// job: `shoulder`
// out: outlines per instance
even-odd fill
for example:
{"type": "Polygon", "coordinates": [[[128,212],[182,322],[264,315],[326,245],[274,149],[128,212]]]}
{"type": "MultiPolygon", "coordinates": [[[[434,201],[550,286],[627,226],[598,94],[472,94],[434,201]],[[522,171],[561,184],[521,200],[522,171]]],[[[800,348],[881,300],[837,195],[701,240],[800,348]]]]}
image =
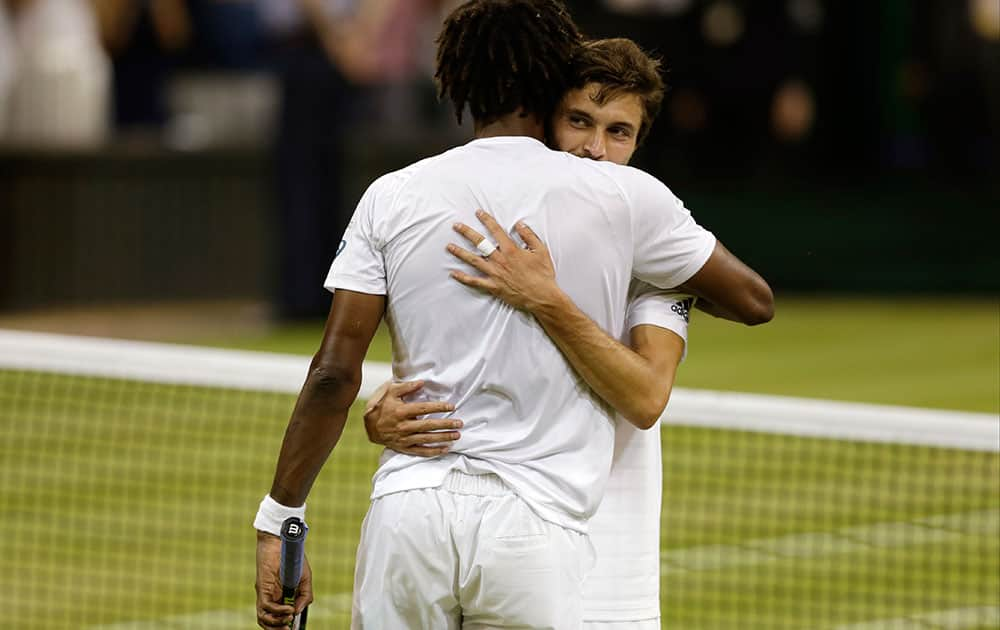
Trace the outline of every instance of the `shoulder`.
{"type": "Polygon", "coordinates": [[[407,184],[419,170],[422,162],[417,162],[401,169],[384,174],[377,178],[370,184],[366,193],[380,196],[391,195],[395,194],[407,184]]]}
{"type": "Polygon", "coordinates": [[[362,203],[372,207],[385,208],[391,206],[402,191],[406,189],[413,181],[419,179],[418,175],[441,158],[440,154],[433,157],[418,161],[401,169],[384,174],[373,181],[366,190],[362,198],[362,203]]]}
{"type": "Polygon", "coordinates": [[[672,205],[683,209],[683,204],[667,185],[650,173],[631,166],[621,165],[610,162],[597,162],[590,160],[584,160],[598,174],[611,180],[630,204],[634,206],[648,205],[652,203],[658,206],[672,205]]]}

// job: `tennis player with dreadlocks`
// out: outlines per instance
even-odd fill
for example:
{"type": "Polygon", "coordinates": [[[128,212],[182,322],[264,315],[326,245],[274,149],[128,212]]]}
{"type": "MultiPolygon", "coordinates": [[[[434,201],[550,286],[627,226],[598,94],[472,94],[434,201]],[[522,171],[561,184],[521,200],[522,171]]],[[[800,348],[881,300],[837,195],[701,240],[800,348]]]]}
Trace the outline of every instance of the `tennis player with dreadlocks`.
{"type": "MultiPolygon", "coordinates": [[[[626,295],[631,276],[664,288],[686,283],[695,292],[748,318],[770,317],[770,292],[756,274],[719,273],[737,263],[659,181],[639,171],[549,150],[542,142],[546,123],[570,83],[569,64],[582,40],[562,4],[549,0],[474,0],[457,9],[447,20],[439,40],[438,81],[459,112],[468,104],[475,122],[475,141],[378,179],[363,196],[326,284],[335,293],[324,336],[291,418],[271,489],[258,511],[258,624],[278,628],[313,598],[308,567],[294,608],[278,604],[276,529],[287,515],[302,515],[309,488],[338,439],[359,388],[363,357],[384,314],[392,334],[395,376],[423,382],[427,396],[449,403],[427,403],[426,412],[452,411],[465,421],[463,436],[446,456],[423,458],[387,451],[381,459],[359,547],[352,623],[354,628],[580,628],[582,580],[593,559],[585,529],[606,484],[614,441],[612,409],[583,383],[534,317],[440,275],[442,269],[458,269],[447,249],[455,223],[471,224],[482,207],[503,226],[531,227],[545,241],[562,290],[601,330],[623,331],[626,295]]],[[[484,257],[496,248],[479,243],[484,257]]]]}
{"type": "MultiPolygon", "coordinates": [[[[568,360],[589,385],[621,414],[615,425],[615,448],[606,493],[588,528],[598,558],[584,585],[584,630],[659,630],[660,516],[662,497],[662,468],[659,423],[644,431],[663,412],[687,343],[688,318],[693,296],[635,281],[629,291],[626,335],[622,339],[634,351],[626,362],[611,343],[600,353],[567,353],[568,360]],[[591,367],[585,360],[597,360],[591,367]]],[[[657,116],[664,93],[659,61],[646,54],[632,40],[620,38],[588,41],[574,58],[574,87],[566,93],[553,118],[550,131],[551,145],[580,157],[627,164],[657,116]]],[[[559,290],[554,270],[542,244],[529,254],[513,246],[505,256],[478,257],[459,253],[483,275],[458,274],[455,279],[487,291],[515,307],[527,304],[539,312],[539,321],[557,343],[572,345],[589,336],[599,338],[603,335],[559,290]]],[[[448,452],[447,441],[460,438],[460,432],[447,430],[453,418],[419,418],[420,404],[404,401],[420,388],[417,383],[389,383],[373,395],[366,406],[365,421],[370,440],[397,451],[432,457],[448,452]]],[[[474,245],[484,237],[471,228],[463,227],[461,232],[474,245]]],[[[506,239],[502,231],[492,238],[506,239]]]]}

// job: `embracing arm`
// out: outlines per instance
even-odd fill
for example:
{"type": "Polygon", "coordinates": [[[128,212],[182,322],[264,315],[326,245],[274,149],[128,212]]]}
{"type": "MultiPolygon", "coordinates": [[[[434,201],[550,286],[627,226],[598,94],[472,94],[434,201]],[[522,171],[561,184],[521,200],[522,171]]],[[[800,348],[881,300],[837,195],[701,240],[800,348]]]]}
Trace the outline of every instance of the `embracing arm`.
{"type": "Polygon", "coordinates": [[[308,375],[300,393],[284,437],[270,494],[277,503],[292,507],[302,505],[317,475],[342,433],[350,407],[357,395],[361,384],[362,362],[384,312],[385,297],[337,289],[334,295],[321,346],[311,363],[308,375]]]}
{"type": "MultiPolygon", "coordinates": [[[[464,284],[487,291],[513,306],[533,314],[576,371],[600,397],[610,404],[637,428],[646,429],[654,425],[667,403],[684,342],[678,336],[672,351],[640,353],[620,343],[589,318],[556,284],[551,258],[545,245],[528,226],[519,223],[515,228],[528,247],[521,249],[488,214],[479,211],[478,216],[500,247],[486,259],[454,245],[448,246],[451,253],[484,274],[482,278],[454,271],[453,277],[464,284]]],[[[658,348],[661,334],[676,337],[672,332],[650,326],[642,326],[642,339],[648,348],[658,348]]],[[[463,223],[455,229],[473,244],[478,244],[483,237],[463,223]]],[[[637,333],[633,329],[633,343],[637,333]]]]}
{"type": "Polygon", "coordinates": [[[683,351],[683,341],[675,333],[652,326],[639,326],[632,330],[632,348],[627,347],[613,338],[582,312],[565,293],[558,291],[550,301],[540,303],[530,310],[576,371],[600,397],[609,403],[631,423],[642,430],[653,426],[662,413],[669,399],[678,362],[683,351]]]}
{"type": "Polygon", "coordinates": [[[750,325],[756,325],[769,322],[774,317],[774,296],[769,286],[763,278],[728,250],[721,242],[717,242],[712,254],[699,271],[678,289],[700,297],[696,302],[697,308],[716,317],[750,325]]]}

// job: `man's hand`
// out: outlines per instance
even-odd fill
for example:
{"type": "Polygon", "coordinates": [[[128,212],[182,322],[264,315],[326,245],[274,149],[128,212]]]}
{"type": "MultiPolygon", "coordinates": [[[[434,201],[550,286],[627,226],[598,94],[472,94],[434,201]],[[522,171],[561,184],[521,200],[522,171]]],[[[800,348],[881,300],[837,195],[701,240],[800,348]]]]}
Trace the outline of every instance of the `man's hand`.
{"type": "MultiPolygon", "coordinates": [[[[518,223],[514,228],[525,243],[526,248],[519,247],[495,220],[486,212],[479,210],[477,216],[487,229],[497,246],[496,250],[487,257],[473,253],[454,244],[449,244],[448,251],[453,255],[482,273],[484,278],[457,271],[452,272],[451,276],[465,285],[483,290],[499,298],[510,306],[533,313],[538,308],[556,302],[563,294],[556,282],[554,268],[549,251],[537,235],[523,223],[518,223]]],[[[453,228],[475,246],[485,239],[480,233],[461,222],[453,228]]]]}
{"type": "Polygon", "coordinates": [[[407,403],[402,398],[423,388],[423,381],[383,384],[369,400],[364,413],[365,426],[370,441],[399,452],[418,456],[431,457],[447,453],[450,447],[447,443],[460,439],[460,433],[454,430],[462,427],[462,421],[454,418],[418,418],[431,413],[446,413],[454,410],[454,406],[444,402],[423,402],[407,403]]]}
{"type": "Polygon", "coordinates": [[[303,557],[303,570],[294,607],[283,604],[279,573],[280,567],[281,538],[258,530],[256,559],[257,565],[257,574],[255,586],[257,597],[256,611],[258,625],[263,628],[287,628],[292,621],[295,614],[299,613],[313,601],[311,578],[311,569],[307,559],[303,557]]]}

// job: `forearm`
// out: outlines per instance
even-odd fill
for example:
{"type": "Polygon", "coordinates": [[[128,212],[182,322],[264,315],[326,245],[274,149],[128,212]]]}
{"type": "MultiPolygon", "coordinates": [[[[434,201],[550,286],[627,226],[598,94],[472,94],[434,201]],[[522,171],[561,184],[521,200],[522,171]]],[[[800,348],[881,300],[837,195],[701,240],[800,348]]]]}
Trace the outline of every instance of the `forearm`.
{"type": "Polygon", "coordinates": [[[303,504],[316,477],[341,435],[346,422],[349,410],[360,388],[361,375],[360,370],[339,370],[313,365],[299,396],[283,440],[270,495],[278,503],[289,506],[299,506],[303,504]]]}
{"type": "Polygon", "coordinates": [[[670,391],[670,383],[664,383],[664,375],[658,373],[647,359],[613,338],[577,307],[568,296],[560,291],[550,299],[533,307],[531,311],[549,336],[561,350],[574,369],[600,397],[610,404],[630,422],[641,429],[647,429],[655,423],[666,404],[670,391]]]}

